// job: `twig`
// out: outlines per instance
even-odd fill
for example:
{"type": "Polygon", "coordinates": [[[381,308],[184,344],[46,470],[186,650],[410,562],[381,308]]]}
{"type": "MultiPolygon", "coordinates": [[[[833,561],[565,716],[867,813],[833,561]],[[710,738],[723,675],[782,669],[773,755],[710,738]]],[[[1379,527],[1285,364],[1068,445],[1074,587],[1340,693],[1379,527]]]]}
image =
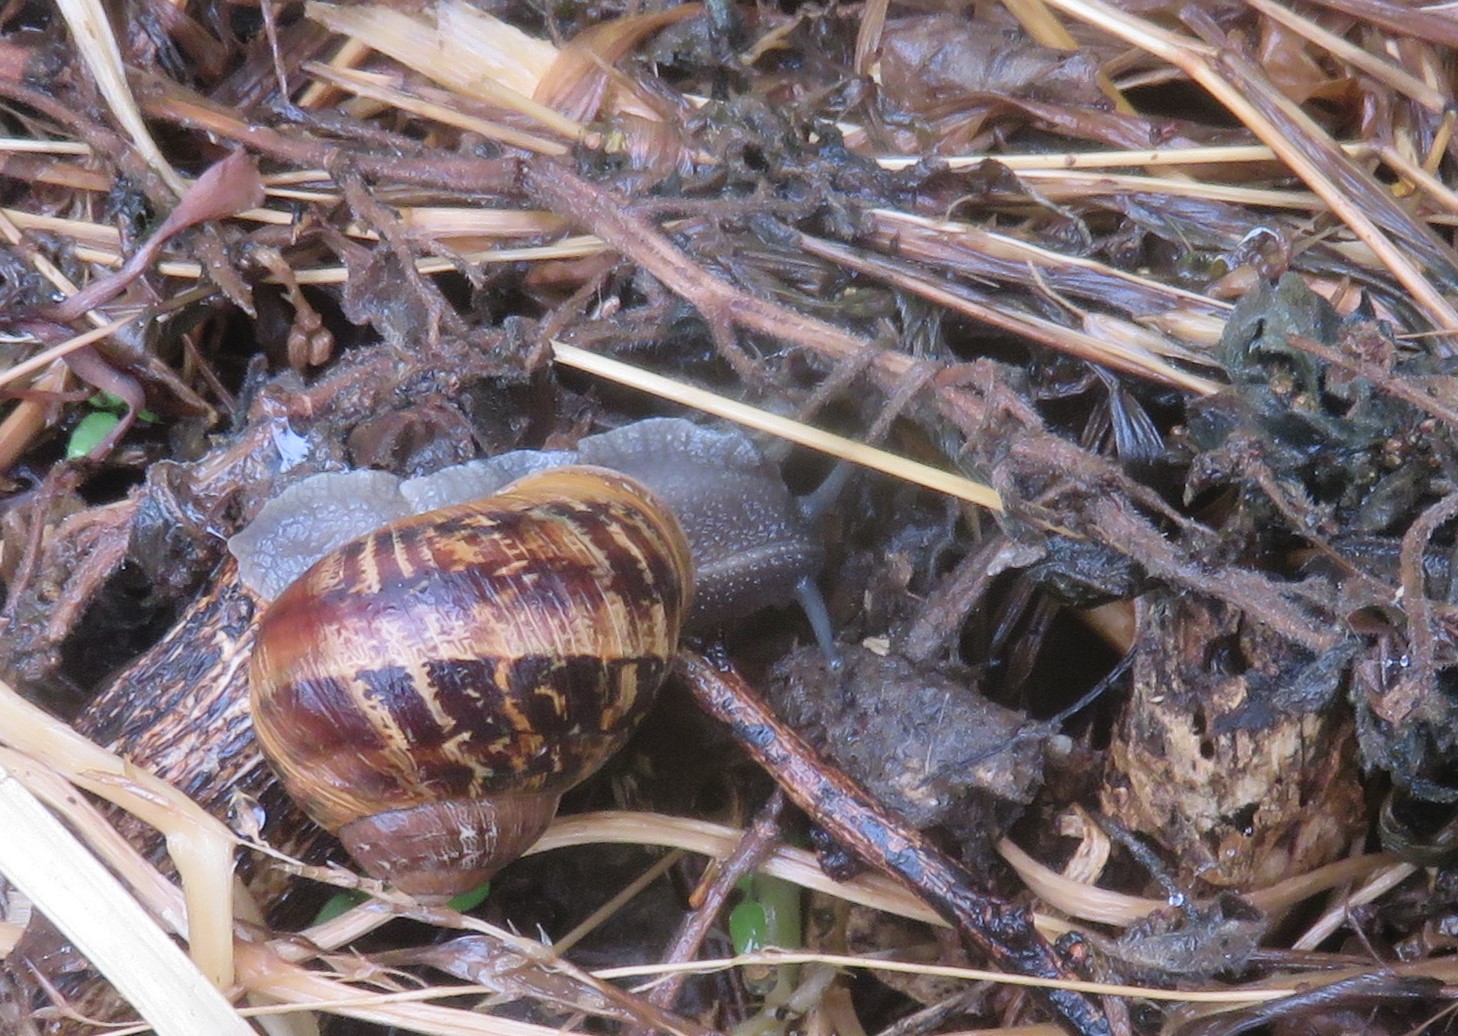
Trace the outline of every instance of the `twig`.
{"type": "Polygon", "coordinates": [[[1458,491],[1449,494],[1427,508],[1413,522],[1402,536],[1400,555],[1402,606],[1408,617],[1408,637],[1411,665],[1400,679],[1415,705],[1430,696],[1440,694],[1437,676],[1437,650],[1433,625],[1432,602],[1427,595],[1423,556],[1428,543],[1439,527],[1458,516],[1458,491]]]}
{"type": "Polygon", "coordinates": [[[327,142],[300,133],[288,134],[241,119],[237,112],[219,106],[169,80],[139,75],[137,93],[146,115],[232,140],[279,159],[310,167],[334,167],[345,156],[351,168],[371,178],[389,178],[400,183],[449,191],[487,192],[508,186],[518,166],[515,159],[487,159],[450,154],[433,154],[426,157],[381,154],[343,148],[337,142],[327,142]]]}
{"type": "Polygon", "coordinates": [[[1315,615],[1285,594],[1267,578],[1254,570],[1230,564],[1217,571],[1203,569],[1193,559],[1177,557],[1160,547],[1164,538],[1144,519],[1131,511],[1125,502],[1111,498],[1094,498],[1089,502],[1090,520],[1099,527],[1107,542],[1118,543],[1129,556],[1137,558],[1150,575],[1176,585],[1185,586],[1259,616],[1280,635],[1315,652],[1328,651],[1345,635],[1336,617],[1328,613],[1315,615]]]}
{"type": "Polygon", "coordinates": [[[1436,1000],[1445,994],[1443,983],[1437,978],[1418,976],[1397,976],[1380,971],[1332,982],[1296,993],[1286,998],[1208,1018],[1201,1018],[1173,1029],[1174,1036],[1233,1036],[1260,1028],[1283,1017],[1306,1018],[1330,1012],[1337,1013],[1339,1008],[1371,1007],[1376,1005],[1436,1000]]]}
{"type": "MultiPolygon", "coordinates": [[[[741,878],[756,870],[773,848],[779,833],[779,820],[785,801],[783,792],[777,788],[758,812],[731,855],[711,867],[711,876],[697,894],[694,909],[684,917],[669,949],[663,958],[666,963],[693,960],[728,898],[741,878]]],[[[671,975],[652,990],[648,997],[650,1003],[666,1009],[672,1009],[688,974],[680,972],[671,975]]]]}
{"type": "Polygon", "coordinates": [[[999,531],[989,536],[974,550],[958,563],[957,568],[933,590],[915,616],[901,639],[900,650],[905,657],[919,664],[932,660],[955,632],[959,631],[967,615],[981,600],[995,578],[1007,570],[1025,568],[1042,557],[1046,551],[1035,545],[1019,543],[999,531]]]}
{"type": "MultiPolygon", "coordinates": [[[[1010,972],[1052,979],[1068,978],[1054,950],[1033,928],[1028,911],[978,890],[974,876],[890,812],[777,719],[736,671],[716,668],[701,657],[685,650],[677,657],[676,672],[685,679],[702,709],[730,727],[739,743],[767,769],[789,796],[835,837],[877,867],[898,878],[957,928],[970,948],[1010,972]]],[[[1087,1036],[1106,1036],[1111,1029],[1101,1010],[1085,996],[1067,990],[1041,989],[1038,996],[1077,1033],[1087,1036]]]]}

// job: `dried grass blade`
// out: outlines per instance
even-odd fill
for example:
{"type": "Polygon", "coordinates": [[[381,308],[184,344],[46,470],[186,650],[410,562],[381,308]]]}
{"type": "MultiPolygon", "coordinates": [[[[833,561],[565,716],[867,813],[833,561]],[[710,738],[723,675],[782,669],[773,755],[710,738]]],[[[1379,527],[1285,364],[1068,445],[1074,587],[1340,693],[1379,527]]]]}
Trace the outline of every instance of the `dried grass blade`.
{"type": "Polygon", "coordinates": [[[994,489],[957,475],[874,448],[692,386],[592,352],[555,341],[551,342],[557,362],[624,384],[820,451],[999,512],[1005,509],[1001,495],[994,489]]]}
{"type": "Polygon", "coordinates": [[[441,40],[442,56],[448,60],[460,62],[475,75],[485,75],[524,96],[532,97],[558,55],[558,48],[549,41],[529,34],[461,0],[443,0],[437,10],[441,40]]]}
{"type": "MultiPolygon", "coordinates": [[[[1054,153],[965,154],[939,157],[950,169],[958,170],[973,167],[987,161],[993,161],[1014,171],[1035,170],[1069,171],[1083,169],[1102,169],[1132,166],[1184,166],[1208,164],[1227,164],[1275,161],[1275,151],[1264,145],[1241,144],[1130,150],[1125,149],[1054,153]]],[[[874,160],[884,168],[895,170],[908,168],[926,159],[920,155],[882,155],[874,160]]],[[[1366,148],[1366,143],[1352,142],[1338,145],[1351,153],[1366,148]]]]}
{"type": "Polygon", "coordinates": [[[586,134],[584,126],[531,99],[531,94],[556,55],[556,49],[484,14],[467,11],[462,4],[445,3],[437,10],[437,27],[382,5],[344,7],[312,1],[306,5],[306,15],[335,32],[357,40],[453,90],[526,117],[574,142],[586,134]]]}
{"type": "MultiPolygon", "coordinates": [[[[603,811],[556,818],[542,839],[527,851],[529,855],[573,846],[603,844],[650,845],[680,849],[716,859],[729,856],[744,833],[738,828],[692,818],[640,812],[603,811]]],[[[820,869],[813,852],[784,845],[776,847],[758,871],[846,901],[945,928],[946,922],[907,890],[879,872],[867,871],[841,883],[831,879],[820,869]]],[[[1051,918],[1036,918],[1040,926],[1051,918]]]]}
{"type": "Polygon", "coordinates": [[[115,227],[74,219],[53,216],[0,206],[0,219],[7,220],[16,228],[64,237],[78,243],[100,248],[105,248],[120,253],[120,233],[115,227]]]}
{"type": "Polygon", "coordinates": [[[1413,161],[1390,144],[1382,144],[1374,148],[1375,153],[1387,166],[1414,185],[1422,189],[1434,201],[1454,214],[1458,216],[1458,192],[1444,183],[1431,172],[1413,161]]]}
{"type": "Polygon", "coordinates": [[[88,157],[92,154],[90,146],[82,142],[19,138],[0,138],[0,152],[57,155],[70,155],[88,157]]]}
{"type": "Polygon", "coordinates": [[[1032,315],[994,308],[967,296],[955,285],[929,276],[905,263],[884,257],[865,255],[841,245],[801,234],[797,240],[806,251],[834,261],[854,270],[880,279],[932,301],[1086,361],[1173,386],[1201,396],[1214,394],[1222,387],[1215,382],[1183,371],[1140,349],[1107,341],[1032,315]]]}
{"type": "Polygon", "coordinates": [[[127,82],[120,50],[104,7],[98,0],[56,0],[70,29],[78,50],[85,61],[118,122],[127,132],[144,159],[173,191],[180,195],[186,184],[165,159],[146,126],[127,82]]]}
{"type": "Polygon", "coordinates": [[[862,9],[861,20],[857,35],[854,57],[854,70],[857,75],[865,76],[871,74],[872,68],[879,56],[884,28],[890,0],[869,0],[862,9]]]}
{"type": "Polygon", "coordinates": [[[1317,193],[1409,292],[1437,329],[1458,334],[1458,312],[1384,232],[1378,222],[1403,234],[1406,246],[1416,245],[1421,258],[1444,280],[1458,285],[1458,257],[1425,226],[1412,219],[1376,182],[1354,164],[1300,108],[1278,95],[1262,73],[1233,52],[1215,48],[1168,31],[1099,0],[1045,0],[1052,5],[1164,59],[1187,74],[1238,117],[1317,193]],[[1381,215],[1377,221],[1369,217],[1363,206],[1381,215]]]}
{"type": "MultiPolygon", "coordinates": [[[[525,262],[538,262],[562,259],[576,259],[598,254],[607,249],[602,239],[589,235],[578,235],[562,239],[550,245],[503,248],[464,252],[458,257],[462,261],[475,264],[495,264],[525,262]]],[[[296,280],[299,285],[336,284],[346,282],[349,270],[343,266],[322,266],[294,271],[296,280]]],[[[416,260],[416,269],[423,275],[430,275],[457,272],[459,268],[454,259],[424,257],[416,260]]],[[[181,266],[171,267],[164,263],[161,271],[170,276],[197,278],[202,273],[195,263],[189,270],[181,266]]]]}
{"type": "Polygon", "coordinates": [[[350,69],[335,69],[315,63],[307,63],[304,68],[315,76],[316,82],[327,83],[356,96],[378,101],[417,116],[478,134],[501,143],[542,154],[563,156],[569,150],[564,144],[493,121],[464,113],[442,104],[429,101],[386,83],[385,77],[350,69]]]}
{"type": "Polygon", "coordinates": [[[4,386],[38,371],[57,359],[111,335],[133,321],[135,317],[127,316],[99,326],[57,344],[30,358],[0,372],[0,386],[4,386]]]}
{"type": "Polygon", "coordinates": [[[1315,4],[1369,21],[1397,34],[1458,47],[1458,19],[1442,12],[1442,5],[1434,5],[1434,10],[1424,10],[1420,4],[1410,2],[1389,3],[1384,0],[1311,0],[1315,4]]]}
{"type": "Polygon", "coordinates": [[[59,160],[42,160],[29,156],[0,153],[0,175],[32,184],[44,183],[77,191],[89,191],[105,194],[113,184],[113,179],[102,172],[59,160]]]}
{"type": "MultiPolygon", "coordinates": [[[[1042,0],[1003,0],[1003,4],[1035,41],[1045,46],[1069,52],[1079,50],[1078,43],[1069,30],[1055,17],[1042,0]]],[[[1129,115],[1136,114],[1136,109],[1105,71],[1099,70],[1096,77],[1099,88],[1113,103],[1118,112],[1129,115]]]]}
{"type": "Polygon", "coordinates": [[[1227,95],[1246,104],[1231,104],[1232,110],[1261,136],[1263,128],[1283,144],[1268,141],[1303,179],[1384,262],[1395,277],[1423,303],[1436,327],[1458,331],[1458,315],[1436,289],[1408,260],[1383,231],[1394,235],[1451,289],[1458,289],[1458,255],[1427,226],[1414,218],[1386,189],[1341,151],[1311,118],[1272,87],[1262,71],[1234,51],[1222,50],[1211,68],[1228,88],[1227,95]]]}
{"type": "Polygon", "coordinates": [[[895,246],[903,251],[897,253],[934,262],[932,242],[945,248],[964,249],[1021,265],[1034,265],[1045,270],[1062,268],[1082,271],[1091,277],[1106,278],[1137,293],[1152,308],[1182,306],[1212,315],[1225,315],[1232,306],[1195,292],[1110,266],[1082,256],[1059,253],[1020,239],[957,220],[935,219],[891,209],[876,209],[867,214],[875,221],[872,238],[888,248],[895,246]]]}
{"type": "MultiPolygon", "coordinates": [[[[564,221],[555,214],[542,210],[471,208],[456,206],[412,206],[398,208],[398,216],[404,230],[411,236],[424,239],[484,238],[528,238],[562,233],[564,221]]],[[[377,238],[376,232],[360,224],[351,223],[345,230],[349,234],[366,238],[377,238]]]]}
{"type": "MultiPolygon", "coordinates": [[[[599,969],[595,975],[615,979],[668,974],[687,970],[706,972],[747,965],[823,964],[828,966],[998,983],[1015,986],[1074,990],[1094,995],[1119,996],[1159,1001],[1240,1006],[1271,1001],[1297,993],[1299,987],[1204,989],[1174,989],[1083,980],[1044,979],[985,969],[888,959],[879,955],[857,956],[819,952],[799,952],[771,948],[734,957],[663,964],[632,965],[599,969]]],[[[960,1030],[963,1036],[1060,1036],[1067,1030],[1053,1024],[1033,1024],[992,1029],[960,1030]]]]}
{"type": "MultiPolygon", "coordinates": [[[[10,470],[50,421],[53,407],[42,399],[22,399],[17,402],[0,424],[0,470],[10,470]]],[[[69,368],[62,359],[52,361],[52,366],[36,378],[31,387],[41,392],[64,392],[68,386],[71,377],[69,368]]]]}
{"type": "Polygon", "coordinates": [[[1243,205],[1307,211],[1325,211],[1329,208],[1321,198],[1311,192],[1252,187],[1139,175],[1051,170],[1029,170],[1018,174],[1023,180],[1037,184],[1038,193],[1054,201],[1127,194],[1167,195],[1243,205]]]}
{"type": "MultiPolygon", "coordinates": [[[[607,71],[649,35],[660,29],[700,14],[701,4],[694,2],[660,12],[622,17],[589,28],[575,36],[559,53],[539,81],[533,94],[534,99],[578,121],[587,121],[595,118],[609,84],[607,71]]],[[[628,94],[615,107],[656,122],[658,115],[651,108],[635,103],[628,94]]]]}
{"type": "Polygon", "coordinates": [[[1365,72],[1434,113],[1442,113],[1449,103],[1442,93],[1401,67],[1331,32],[1315,22],[1272,0],[1244,0],[1247,4],[1271,19],[1297,32],[1341,60],[1365,72]]]}
{"type": "MultiPolygon", "coordinates": [[[[0,682],[0,731],[5,741],[62,774],[74,784],[121,807],[162,833],[181,877],[188,910],[186,928],[178,933],[188,938],[194,960],[223,984],[230,984],[233,972],[231,923],[233,914],[232,858],[236,840],[230,831],[186,796],[158,778],[87,740],[70,727],[21,698],[7,685],[0,682]]],[[[167,911],[157,903],[148,903],[165,919],[167,911]]]]}
{"type": "Polygon", "coordinates": [[[1372,875],[1356,889],[1337,899],[1292,945],[1292,949],[1298,951],[1312,951],[1351,920],[1353,909],[1371,903],[1399,885],[1419,869],[1416,865],[1400,861],[1393,861],[1379,872],[1372,875]]]}
{"type": "MultiPolygon", "coordinates": [[[[357,40],[350,39],[343,42],[328,61],[328,67],[336,71],[347,71],[353,69],[366,58],[369,52],[369,47],[357,40]]],[[[298,106],[306,110],[319,108],[337,101],[337,91],[328,84],[315,81],[309,83],[299,95],[298,106]]]]}
{"type": "MultiPolygon", "coordinates": [[[[318,972],[285,963],[266,946],[248,943],[239,943],[239,967],[249,987],[285,1005],[245,1010],[246,1015],[282,1014],[297,1011],[319,1011],[389,1027],[444,1036],[575,1036],[584,1030],[568,1025],[553,1027],[446,1006],[415,1001],[459,995],[459,987],[434,987],[395,993],[369,993],[318,972]]],[[[476,986],[475,993],[484,994],[490,991],[476,986]]],[[[209,1029],[194,1030],[192,1036],[209,1029]]]]}
{"type": "Polygon", "coordinates": [[[253,1031],[142,908],[130,893],[4,766],[0,764],[0,826],[7,834],[0,842],[0,870],[46,915],[162,1036],[193,1036],[201,1032],[247,1036],[253,1031]]]}

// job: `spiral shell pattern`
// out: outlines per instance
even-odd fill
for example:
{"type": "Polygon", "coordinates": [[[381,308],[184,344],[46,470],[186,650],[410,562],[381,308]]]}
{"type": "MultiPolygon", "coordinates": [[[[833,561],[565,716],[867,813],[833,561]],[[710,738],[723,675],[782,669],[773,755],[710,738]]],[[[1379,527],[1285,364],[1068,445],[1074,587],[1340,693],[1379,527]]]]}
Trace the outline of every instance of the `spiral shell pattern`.
{"type": "Polygon", "coordinates": [[[375,814],[516,794],[549,804],[543,828],[559,794],[593,773],[633,732],[667,673],[694,588],[688,545],[676,519],[635,479],[602,469],[574,466],[525,477],[495,496],[397,521],[343,545],[317,562],[267,609],[261,619],[250,671],[253,718],[259,742],[292,796],[319,823],[333,832],[375,814]]]}

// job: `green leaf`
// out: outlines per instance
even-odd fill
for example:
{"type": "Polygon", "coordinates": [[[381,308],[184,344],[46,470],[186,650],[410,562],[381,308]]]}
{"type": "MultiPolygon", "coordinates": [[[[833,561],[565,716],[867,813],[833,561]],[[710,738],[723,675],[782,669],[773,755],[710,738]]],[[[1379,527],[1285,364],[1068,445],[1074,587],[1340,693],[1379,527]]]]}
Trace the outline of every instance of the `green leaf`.
{"type": "Polygon", "coordinates": [[[118,414],[102,411],[97,411],[88,414],[81,419],[72,430],[68,439],[66,449],[66,459],[70,460],[88,456],[116,426],[121,421],[118,414]]]}
{"type": "Polygon", "coordinates": [[[314,919],[313,924],[320,924],[335,919],[369,898],[366,894],[357,890],[341,890],[329,898],[320,909],[314,919]]]}
{"type": "Polygon", "coordinates": [[[478,906],[488,898],[492,886],[489,881],[473,889],[458,895],[450,900],[448,904],[451,908],[461,913],[466,913],[478,906]]]}
{"type": "Polygon", "coordinates": [[[767,944],[783,948],[792,948],[802,945],[803,931],[801,912],[801,889],[791,882],[761,874],[755,874],[755,897],[764,911],[767,925],[766,934],[767,944]]]}
{"type": "MultiPolygon", "coordinates": [[[[95,394],[88,400],[88,404],[95,409],[124,415],[128,408],[126,401],[110,392],[103,391],[95,394]]],[[[137,419],[144,423],[155,423],[158,419],[156,414],[146,409],[140,409],[137,413],[137,419]]]]}
{"type": "Polygon", "coordinates": [[[767,945],[769,923],[763,906],[756,900],[747,900],[732,908],[729,919],[729,930],[736,954],[753,953],[767,945]]]}

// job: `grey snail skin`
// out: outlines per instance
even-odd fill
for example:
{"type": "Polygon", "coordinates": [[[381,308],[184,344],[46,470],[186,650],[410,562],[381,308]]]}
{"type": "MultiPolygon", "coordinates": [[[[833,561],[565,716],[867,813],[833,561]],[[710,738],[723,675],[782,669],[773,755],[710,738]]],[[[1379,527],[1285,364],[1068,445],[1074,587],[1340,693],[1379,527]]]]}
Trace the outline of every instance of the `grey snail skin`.
{"type": "Polygon", "coordinates": [[[828,629],[813,583],[824,549],[776,470],[744,436],[674,419],[653,419],[582,439],[576,451],[517,451],[405,481],[376,471],[328,473],[304,479],[264,506],[256,520],[229,542],[244,583],[266,600],[250,665],[250,701],[259,744],[291,795],[310,816],[337,836],[366,872],[418,897],[448,897],[476,886],[535,842],[554,816],[560,795],[598,770],[635,730],[668,672],[683,628],[705,629],[799,597],[821,631],[828,629]]]}

